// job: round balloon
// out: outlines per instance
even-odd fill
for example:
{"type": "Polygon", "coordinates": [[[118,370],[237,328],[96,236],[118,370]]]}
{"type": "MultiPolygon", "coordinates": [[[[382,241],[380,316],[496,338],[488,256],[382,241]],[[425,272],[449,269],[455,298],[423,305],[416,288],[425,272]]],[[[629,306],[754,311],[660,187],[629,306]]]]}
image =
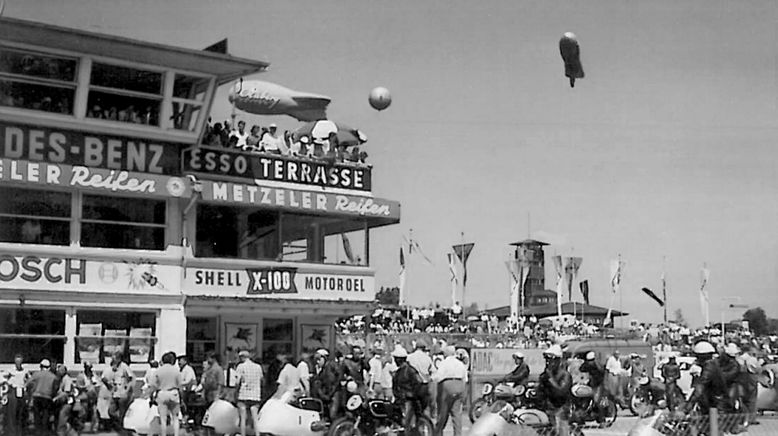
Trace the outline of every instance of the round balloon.
{"type": "Polygon", "coordinates": [[[372,89],[369,96],[369,102],[371,106],[375,109],[379,111],[383,110],[390,106],[391,102],[391,96],[389,90],[383,87],[377,87],[372,89]]]}

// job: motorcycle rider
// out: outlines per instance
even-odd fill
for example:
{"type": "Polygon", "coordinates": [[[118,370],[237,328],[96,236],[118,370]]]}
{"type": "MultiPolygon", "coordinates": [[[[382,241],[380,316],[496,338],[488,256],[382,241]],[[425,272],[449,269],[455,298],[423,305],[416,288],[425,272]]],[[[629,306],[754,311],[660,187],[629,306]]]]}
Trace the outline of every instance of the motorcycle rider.
{"type": "Polygon", "coordinates": [[[404,347],[397,345],[392,353],[397,369],[392,379],[392,390],[395,402],[403,407],[404,427],[410,429],[413,417],[422,415],[423,411],[420,395],[425,388],[422,378],[416,369],[407,362],[408,354],[404,347]]]}
{"type": "Polygon", "coordinates": [[[726,410],[726,405],[727,387],[724,381],[724,375],[719,365],[719,360],[713,358],[715,353],[715,348],[708,342],[703,340],[696,343],[693,347],[693,352],[697,360],[697,364],[702,368],[700,374],[693,383],[693,391],[688,401],[683,410],[686,414],[690,413],[695,406],[699,406],[699,411],[703,414],[707,414],[710,408],[715,407],[721,412],[726,410]]]}
{"type": "Polygon", "coordinates": [[[667,362],[661,367],[661,373],[664,380],[665,388],[665,398],[669,410],[675,410],[680,407],[684,399],[683,394],[677,384],[680,377],[680,368],[676,361],[676,355],[670,355],[667,362]]]}
{"type": "Polygon", "coordinates": [[[593,402],[597,411],[597,422],[602,425],[604,422],[604,412],[600,406],[602,396],[604,392],[604,385],[605,369],[603,365],[596,361],[596,354],[594,351],[590,351],[585,355],[585,359],[579,368],[580,372],[588,374],[589,381],[588,384],[593,390],[593,402]]]}
{"type": "Polygon", "coordinates": [[[502,382],[515,384],[514,386],[526,385],[530,374],[530,368],[524,361],[525,357],[523,353],[519,351],[517,351],[512,354],[512,358],[516,367],[502,379],[502,382]]]}
{"type": "Polygon", "coordinates": [[[544,371],[540,374],[538,384],[538,392],[545,398],[547,406],[547,412],[554,417],[554,426],[559,436],[569,436],[569,422],[570,390],[572,386],[572,379],[571,375],[568,371],[566,365],[562,363],[563,354],[560,345],[553,345],[543,352],[543,354],[546,364],[544,371]]]}

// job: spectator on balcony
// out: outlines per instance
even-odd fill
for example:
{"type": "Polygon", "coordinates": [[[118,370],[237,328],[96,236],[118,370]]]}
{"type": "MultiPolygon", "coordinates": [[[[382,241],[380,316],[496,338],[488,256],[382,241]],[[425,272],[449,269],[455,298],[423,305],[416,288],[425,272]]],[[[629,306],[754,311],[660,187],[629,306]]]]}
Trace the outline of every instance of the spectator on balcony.
{"type": "Polygon", "coordinates": [[[247,144],[247,140],[249,136],[249,133],[245,131],[245,121],[242,120],[237,123],[237,129],[233,130],[230,134],[231,137],[236,137],[238,141],[234,144],[238,148],[244,148],[247,144]]]}
{"type": "Polygon", "coordinates": [[[250,133],[246,141],[246,148],[250,151],[259,151],[260,147],[261,133],[260,126],[255,124],[251,128],[250,133]]]}
{"type": "Polygon", "coordinates": [[[289,153],[289,149],[286,144],[283,137],[277,133],[277,125],[274,123],[269,126],[267,131],[264,134],[260,142],[260,147],[266,152],[276,154],[283,154],[285,155],[289,153]]]}
{"type": "Polygon", "coordinates": [[[221,139],[222,133],[222,123],[214,123],[213,126],[203,142],[207,145],[215,147],[221,147],[223,144],[221,139]]]}

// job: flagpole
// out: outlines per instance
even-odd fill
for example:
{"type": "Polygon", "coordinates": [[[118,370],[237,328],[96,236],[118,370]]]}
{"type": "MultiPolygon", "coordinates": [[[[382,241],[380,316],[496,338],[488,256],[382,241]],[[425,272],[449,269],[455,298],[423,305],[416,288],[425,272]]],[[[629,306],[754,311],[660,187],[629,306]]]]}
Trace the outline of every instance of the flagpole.
{"type": "MultiPolygon", "coordinates": [[[[462,263],[463,263],[463,278],[462,297],[461,307],[466,307],[466,279],[467,275],[466,268],[466,258],[463,254],[464,259],[462,263]]],[[[465,246],[464,237],[464,232],[461,232],[461,243],[464,251],[464,244],[465,246]]]]}
{"type": "Polygon", "coordinates": [[[619,307],[620,315],[620,328],[622,329],[624,328],[623,323],[624,319],[623,310],[623,293],[621,289],[620,283],[621,281],[620,277],[621,273],[621,256],[619,253],[618,258],[618,264],[619,286],[619,295],[620,309],[619,307]]]}
{"type": "Polygon", "coordinates": [[[663,318],[664,325],[667,326],[668,321],[667,312],[668,301],[667,300],[666,277],[665,265],[666,263],[666,258],[667,257],[663,256],[662,277],[662,285],[664,305],[663,318]]]}

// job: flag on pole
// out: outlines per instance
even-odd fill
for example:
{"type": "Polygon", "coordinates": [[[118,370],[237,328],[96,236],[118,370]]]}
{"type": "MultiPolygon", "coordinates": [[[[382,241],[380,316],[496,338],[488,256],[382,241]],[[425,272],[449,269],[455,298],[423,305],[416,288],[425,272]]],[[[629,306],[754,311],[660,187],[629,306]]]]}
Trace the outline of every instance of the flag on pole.
{"type": "Polygon", "coordinates": [[[455,253],[459,259],[463,266],[463,286],[466,286],[467,280],[467,261],[472,250],[474,246],[474,243],[467,243],[465,244],[455,245],[452,247],[455,253]]]}
{"type": "Polygon", "coordinates": [[[659,304],[660,307],[664,307],[664,301],[657,296],[653,291],[646,287],[642,287],[642,291],[650,297],[659,304]]]}
{"type": "Polygon", "coordinates": [[[341,233],[342,242],[345,254],[350,264],[355,264],[355,262],[352,249],[350,242],[350,241],[345,233],[341,233]]]}
{"type": "Polygon", "coordinates": [[[663,300],[666,305],[667,302],[666,275],[664,270],[663,269],[661,276],[662,290],[663,296],[663,300]]]}
{"type": "Polygon", "coordinates": [[[623,263],[620,257],[619,258],[610,262],[610,282],[612,291],[608,311],[602,325],[607,325],[612,324],[612,310],[615,296],[620,288],[623,263]]]}
{"type": "Polygon", "coordinates": [[[579,283],[579,286],[584,302],[585,305],[589,305],[589,289],[588,280],[584,280],[579,283]]]}
{"type": "Polygon", "coordinates": [[[404,249],[401,244],[400,251],[400,260],[399,283],[399,305],[403,305],[405,301],[405,295],[406,273],[406,265],[405,260],[404,249]]]}
{"type": "Polygon", "coordinates": [[[564,287],[564,278],[563,274],[564,272],[562,262],[562,257],[557,255],[552,257],[556,272],[557,276],[556,290],[557,296],[557,315],[561,318],[562,312],[561,308],[562,300],[562,295],[564,287]]]}
{"type": "Polygon", "coordinates": [[[411,239],[409,243],[409,254],[411,254],[415,251],[420,255],[421,255],[426,262],[431,265],[435,265],[434,264],[430,258],[424,253],[420,245],[417,240],[411,239]]]}
{"type": "Polygon", "coordinates": [[[452,301],[452,307],[456,301],[456,294],[458,281],[456,267],[456,257],[454,253],[447,253],[448,263],[450,275],[450,279],[452,290],[451,289],[452,295],[451,294],[452,301]]]}
{"type": "Polygon", "coordinates": [[[709,305],[709,299],[708,294],[705,288],[709,280],[710,272],[706,264],[704,264],[701,273],[700,300],[702,313],[704,317],[706,326],[710,326],[709,305]]]}
{"type": "Polygon", "coordinates": [[[519,270],[519,260],[510,260],[505,263],[511,278],[510,301],[510,314],[511,320],[517,320],[519,313],[521,274],[519,270]]]}
{"type": "Polygon", "coordinates": [[[525,304],[525,295],[526,283],[528,279],[530,272],[530,266],[527,261],[520,262],[521,268],[521,274],[520,297],[520,304],[523,305],[525,304]]]}
{"type": "Polygon", "coordinates": [[[565,275],[567,283],[568,295],[568,300],[572,302],[572,287],[582,262],[582,257],[568,257],[565,261],[565,275]]]}

